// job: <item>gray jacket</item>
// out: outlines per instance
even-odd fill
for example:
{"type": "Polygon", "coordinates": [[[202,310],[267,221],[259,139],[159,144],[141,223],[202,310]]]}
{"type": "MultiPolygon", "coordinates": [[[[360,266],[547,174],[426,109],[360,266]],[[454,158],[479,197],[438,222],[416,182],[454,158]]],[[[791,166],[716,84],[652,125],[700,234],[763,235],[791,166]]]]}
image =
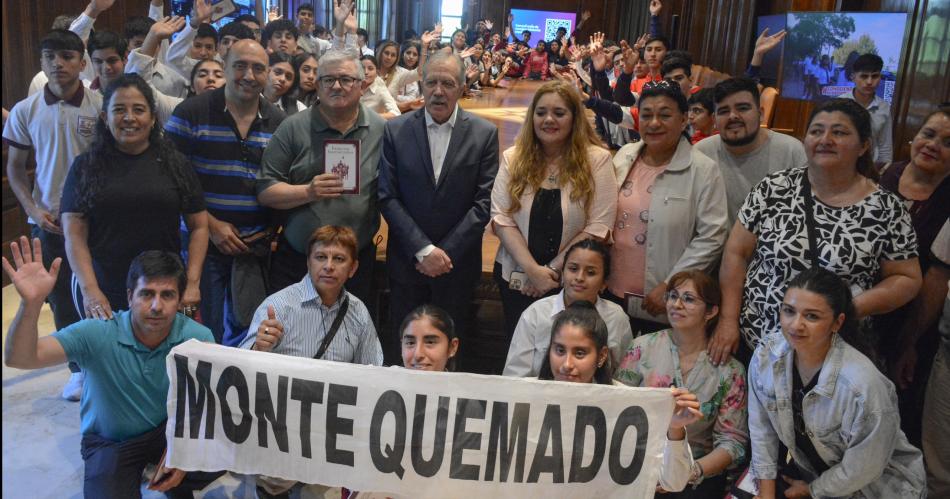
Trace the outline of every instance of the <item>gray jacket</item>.
{"type": "MultiPolygon", "coordinates": [[[[687,139],[681,138],[670,164],[655,180],[650,206],[649,232],[644,289],[650,291],[660,282],[666,281],[677,272],[693,269],[710,271],[719,260],[728,232],[725,186],[719,169],[715,162],[692,147],[687,139]]],[[[626,145],[616,152],[613,160],[618,186],[622,186],[645,144],[641,141],[626,145]]]]}
{"type": "Polygon", "coordinates": [[[809,488],[812,497],[901,498],[920,498],[926,494],[924,466],[921,452],[910,444],[901,430],[895,387],[867,358],[836,335],[822,367],[817,384],[803,399],[803,418],[809,437],[819,455],[830,468],[819,476],[810,468],[803,452],[796,448],[792,408],[793,349],[779,332],[765,337],[755,352],[749,366],[749,427],[752,444],[751,472],[759,479],[777,479],[777,453],[779,440],[788,447],[809,488]]]}

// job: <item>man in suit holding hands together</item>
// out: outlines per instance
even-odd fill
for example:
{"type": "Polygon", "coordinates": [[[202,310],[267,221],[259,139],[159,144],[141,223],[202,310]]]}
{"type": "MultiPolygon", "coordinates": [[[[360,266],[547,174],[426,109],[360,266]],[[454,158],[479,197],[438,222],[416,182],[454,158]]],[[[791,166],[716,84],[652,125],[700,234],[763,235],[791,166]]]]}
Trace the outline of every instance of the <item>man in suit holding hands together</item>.
{"type": "MultiPolygon", "coordinates": [[[[459,108],[457,102],[464,89],[465,78],[463,62],[456,54],[440,52],[429,57],[423,71],[422,87],[425,100],[424,108],[397,118],[386,124],[379,170],[379,192],[381,211],[388,224],[387,266],[390,288],[390,323],[397,326],[415,306],[427,303],[438,305],[449,312],[463,335],[469,330],[471,301],[481,272],[481,245],[484,229],[489,219],[491,190],[498,166],[498,135],[494,125],[459,108]]],[[[398,338],[393,337],[387,349],[387,361],[398,364],[398,338]]]]}

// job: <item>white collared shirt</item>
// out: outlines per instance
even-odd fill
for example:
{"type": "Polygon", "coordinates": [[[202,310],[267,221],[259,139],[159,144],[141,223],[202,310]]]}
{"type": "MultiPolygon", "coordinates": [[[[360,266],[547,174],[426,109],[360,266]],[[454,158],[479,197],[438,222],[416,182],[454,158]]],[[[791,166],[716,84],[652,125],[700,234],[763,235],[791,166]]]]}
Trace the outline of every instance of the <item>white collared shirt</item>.
{"type": "MultiPolygon", "coordinates": [[[[866,108],[870,115],[872,128],[872,159],[876,162],[887,162],[893,160],[892,126],[892,122],[890,110],[890,104],[879,96],[875,94],[873,99],[870,104],[866,108]]],[[[854,96],[854,90],[839,95],[840,98],[848,98],[857,101],[854,96]]]]}
{"type": "MultiPolygon", "coordinates": [[[[503,373],[504,376],[537,377],[549,346],[554,317],[565,309],[564,294],[563,289],[559,294],[538,300],[526,309],[519,320],[512,338],[503,373]]],[[[595,308],[608,327],[608,345],[610,352],[612,366],[617,366],[632,339],[632,332],[627,314],[619,304],[599,298],[595,304],[595,308]]]]}
{"type": "MultiPolygon", "coordinates": [[[[458,113],[458,106],[457,104],[452,114],[445,123],[439,124],[434,121],[427,109],[424,110],[425,116],[426,129],[430,152],[430,157],[433,166],[435,183],[439,183],[438,182],[457,117],[458,113]]],[[[420,262],[436,247],[430,243],[415,254],[416,259],[420,262]]]]}

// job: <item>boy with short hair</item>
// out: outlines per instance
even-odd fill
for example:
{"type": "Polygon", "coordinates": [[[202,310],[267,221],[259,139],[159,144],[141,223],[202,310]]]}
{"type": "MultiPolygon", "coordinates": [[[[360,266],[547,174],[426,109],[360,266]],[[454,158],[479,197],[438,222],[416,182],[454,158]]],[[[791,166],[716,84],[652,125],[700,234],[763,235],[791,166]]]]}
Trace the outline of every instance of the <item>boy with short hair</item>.
{"type": "Polygon", "coordinates": [[[127,42],[115,33],[108,31],[95,31],[90,37],[86,48],[96,75],[95,79],[90,86],[91,90],[101,92],[106,88],[116,79],[124,73],[127,54],[127,42]]]}
{"type": "Polygon", "coordinates": [[[852,68],[852,80],[855,85],[853,90],[839,96],[841,98],[849,98],[856,101],[867,109],[871,117],[872,129],[872,157],[875,162],[888,162],[892,160],[893,153],[892,138],[892,121],[889,104],[875,93],[880,84],[883,61],[881,57],[875,54],[862,54],[854,62],[852,68]]]}
{"type": "Polygon", "coordinates": [[[715,122],[713,117],[714,109],[714,90],[709,88],[704,88],[699,90],[689,97],[688,102],[688,117],[689,123],[692,129],[691,139],[691,143],[695,144],[705,138],[718,133],[715,128],[715,122]]]}
{"type": "MultiPolygon", "coordinates": [[[[52,309],[56,328],[62,329],[79,320],[80,316],[73,302],[70,284],[72,273],[66,258],[65,245],[59,210],[66,175],[75,157],[87,149],[92,142],[102,102],[99,93],[86,90],[79,77],[86,64],[83,58],[84,44],[78,35],[70,31],[54,28],[40,41],[42,69],[49,79],[42,91],[29,96],[14,106],[3,130],[3,142],[10,146],[7,164],[7,174],[10,186],[28,218],[33,238],[40,238],[44,247],[44,264],[48,267],[55,258],[62,258],[63,263],[54,287],[47,299],[52,309]],[[27,164],[31,149],[35,153],[36,167],[33,186],[27,172],[27,164]]],[[[72,375],[63,392],[63,398],[78,402],[82,389],[83,376],[75,364],[70,364],[72,375]]]]}
{"type": "Polygon", "coordinates": [[[297,53],[299,33],[297,28],[292,21],[281,19],[267,23],[262,33],[262,42],[269,51],[280,51],[292,57],[297,53]]]}
{"type": "Polygon", "coordinates": [[[213,58],[217,52],[218,34],[216,29],[208,23],[202,23],[199,26],[191,47],[189,51],[189,57],[199,61],[213,58]]]}

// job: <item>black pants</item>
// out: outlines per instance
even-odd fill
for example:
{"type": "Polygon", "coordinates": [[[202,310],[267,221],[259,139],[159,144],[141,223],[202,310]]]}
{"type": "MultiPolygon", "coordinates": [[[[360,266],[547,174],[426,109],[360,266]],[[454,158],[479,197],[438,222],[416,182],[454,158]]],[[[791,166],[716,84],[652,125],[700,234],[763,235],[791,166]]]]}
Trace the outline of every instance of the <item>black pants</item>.
{"type": "MultiPolygon", "coordinates": [[[[72,273],[66,253],[64,236],[46,231],[36,225],[30,224],[31,236],[40,240],[42,247],[43,265],[48,269],[55,258],[61,258],[62,260],[58,276],[52,291],[46,300],[52,311],[56,329],[61,330],[81,319],[74,301],[71,287],[72,273]]],[[[79,366],[70,361],[69,368],[74,373],[80,371],[79,366]]]]}
{"type": "MultiPolygon", "coordinates": [[[[470,337],[472,324],[472,303],[479,273],[470,273],[475,277],[461,276],[457,268],[450,272],[435,278],[427,278],[420,282],[403,282],[390,278],[389,309],[389,331],[391,331],[389,341],[382,341],[386,365],[402,365],[399,327],[405,317],[417,307],[424,304],[433,304],[443,309],[453,318],[457,335],[460,339],[460,347],[457,358],[461,366],[459,370],[464,369],[466,355],[465,351],[466,337],[470,337]]],[[[387,262],[387,265],[406,263],[387,262]]]]}
{"type": "MultiPolygon", "coordinates": [[[[306,255],[295,250],[282,235],[278,243],[277,251],[272,255],[270,265],[268,294],[272,294],[288,286],[299,282],[308,272],[306,255]]],[[[376,257],[376,246],[369,243],[365,248],[359,250],[357,257],[359,266],[354,276],[346,282],[346,290],[353,294],[365,304],[369,310],[373,310],[374,297],[373,274],[376,257]]]]}
{"type": "Polygon", "coordinates": [[[509,282],[503,279],[502,274],[502,268],[501,264],[496,262],[493,269],[493,279],[498,287],[504,315],[504,325],[506,336],[510,343],[519,320],[524,311],[540,298],[556,295],[561,289],[557,288],[541,297],[537,298],[527,296],[518,291],[509,288],[509,282]]]}
{"type": "MultiPolygon", "coordinates": [[[[141,486],[143,469],[149,464],[158,464],[165,449],[165,425],[161,424],[157,428],[139,436],[120,442],[109,440],[96,435],[84,435],[81,442],[81,451],[85,466],[84,483],[83,491],[86,498],[107,499],[141,498],[141,486]]],[[[189,472],[179,486],[166,493],[170,498],[192,498],[194,490],[201,490],[222,475],[224,471],[218,472],[189,472]]]]}
{"type": "Polygon", "coordinates": [[[723,497],[726,492],[725,488],[727,484],[726,473],[724,472],[719,475],[704,479],[695,489],[689,484],[683,491],[677,492],[671,492],[660,494],[656,494],[656,499],[718,499],[723,497]]]}

